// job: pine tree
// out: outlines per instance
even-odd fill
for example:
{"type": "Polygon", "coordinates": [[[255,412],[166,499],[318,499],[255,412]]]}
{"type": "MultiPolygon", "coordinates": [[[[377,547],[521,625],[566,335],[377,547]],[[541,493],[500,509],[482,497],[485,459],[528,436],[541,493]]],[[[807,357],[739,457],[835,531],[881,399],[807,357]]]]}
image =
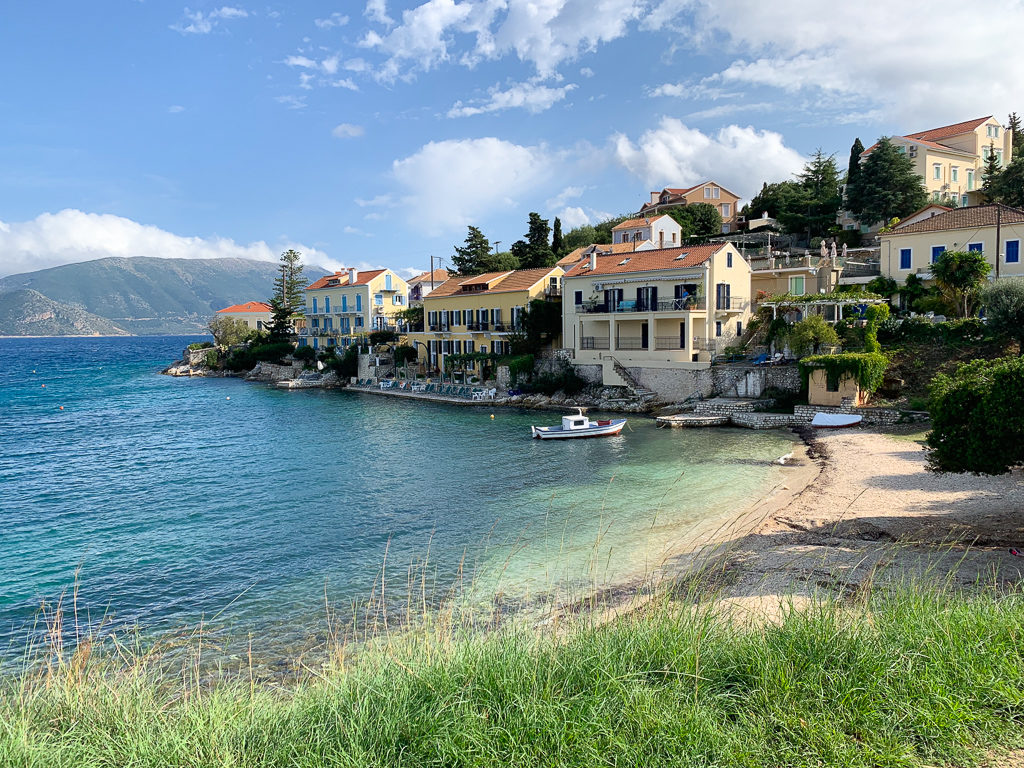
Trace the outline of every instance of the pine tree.
{"type": "Polygon", "coordinates": [[[290,309],[282,300],[279,296],[276,295],[268,301],[272,309],[270,326],[268,328],[269,335],[268,342],[281,342],[288,341],[292,335],[293,331],[290,319],[292,313],[290,309]]]}
{"type": "Polygon", "coordinates": [[[1011,112],[1008,118],[1008,122],[1005,129],[1012,132],[1012,148],[1013,156],[1016,157],[1024,152],[1024,133],[1022,133],[1021,120],[1016,112],[1011,112]]]}
{"type": "Polygon", "coordinates": [[[455,246],[455,252],[452,258],[453,265],[461,275],[471,275],[480,274],[486,271],[485,263],[491,251],[491,246],[489,240],[483,234],[480,229],[469,225],[464,247],[455,246]]]}
{"type": "Polygon", "coordinates": [[[553,224],[551,248],[555,255],[559,258],[564,255],[565,249],[563,240],[561,220],[556,216],[553,224]]]}
{"type": "Polygon", "coordinates": [[[1024,208],[1024,155],[1011,160],[1013,161],[1003,168],[999,173],[993,189],[993,196],[996,201],[1013,207],[1024,208]]]}
{"type": "Polygon", "coordinates": [[[798,177],[803,194],[802,206],[795,210],[790,225],[792,229],[806,232],[808,238],[825,235],[836,222],[836,216],[841,204],[839,173],[833,155],[825,156],[823,151],[819,148],[798,177]]]}
{"type": "Polygon", "coordinates": [[[305,281],[302,276],[303,268],[301,261],[301,253],[290,249],[281,254],[280,258],[279,275],[274,282],[275,295],[281,302],[282,306],[293,314],[302,314],[305,306],[305,281]]]}
{"type": "Polygon", "coordinates": [[[847,173],[845,206],[847,210],[857,213],[860,207],[860,190],[859,186],[861,175],[860,156],[864,151],[864,147],[858,136],[851,147],[847,173]]]}
{"type": "Polygon", "coordinates": [[[513,257],[517,259],[521,268],[535,268],[553,266],[557,260],[549,242],[550,236],[550,227],[547,219],[542,219],[538,213],[532,211],[529,215],[528,233],[525,240],[519,240],[512,244],[510,251],[513,257]]]}
{"type": "Polygon", "coordinates": [[[862,222],[869,224],[904,217],[926,204],[928,196],[921,177],[917,175],[912,162],[906,154],[898,151],[887,137],[882,137],[866,160],[860,165],[859,180],[860,210],[855,212],[862,222]]]}
{"type": "Polygon", "coordinates": [[[1001,164],[995,150],[994,143],[990,143],[982,170],[983,180],[980,190],[984,197],[986,203],[999,202],[998,197],[998,192],[1000,185],[1000,179],[1002,172],[1001,164]]]}

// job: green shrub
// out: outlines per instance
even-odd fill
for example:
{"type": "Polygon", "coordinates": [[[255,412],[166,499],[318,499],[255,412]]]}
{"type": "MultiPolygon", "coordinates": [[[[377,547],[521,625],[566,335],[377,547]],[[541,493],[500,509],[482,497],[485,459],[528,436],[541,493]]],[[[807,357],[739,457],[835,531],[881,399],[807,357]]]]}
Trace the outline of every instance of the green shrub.
{"type": "Polygon", "coordinates": [[[306,346],[298,346],[291,354],[294,359],[304,362],[311,362],[316,359],[317,351],[308,345],[306,346]]]}
{"type": "Polygon", "coordinates": [[[833,326],[826,321],[819,315],[811,315],[794,324],[789,331],[787,339],[790,347],[796,355],[804,355],[818,352],[822,345],[839,345],[839,338],[833,326]]]}
{"type": "Polygon", "coordinates": [[[216,349],[211,349],[205,354],[204,361],[207,368],[216,368],[219,363],[219,355],[216,349]]]}
{"type": "Polygon", "coordinates": [[[864,352],[809,356],[802,359],[799,365],[805,389],[812,370],[821,368],[825,369],[829,385],[835,387],[844,374],[852,375],[862,390],[873,393],[881,386],[889,362],[886,356],[877,352],[864,352]]]}
{"type": "Polygon", "coordinates": [[[865,352],[872,353],[880,352],[881,348],[877,336],[879,324],[889,317],[889,307],[885,304],[876,304],[868,306],[865,314],[867,322],[864,331],[864,348],[865,352]]]}
{"type": "Polygon", "coordinates": [[[1018,342],[1020,354],[1024,356],[1024,278],[1003,278],[982,291],[982,299],[992,332],[1014,339],[1018,342]]]}
{"type": "Polygon", "coordinates": [[[229,370],[236,371],[251,370],[259,362],[281,363],[293,350],[292,344],[288,342],[274,342],[272,343],[260,344],[233,351],[227,358],[226,366],[229,370]]]}
{"type": "Polygon", "coordinates": [[[203,349],[211,348],[214,346],[213,342],[198,342],[190,344],[187,347],[188,350],[195,351],[203,349]]]}
{"type": "Polygon", "coordinates": [[[369,344],[373,346],[384,344],[392,343],[398,340],[398,335],[395,331],[387,330],[377,330],[375,331],[371,331],[368,336],[369,344]]]}
{"type": "Polygon", "coordinates": [[[416,348],[410,345],[404,344],[394,348],[393,353],[394,361],[396,366],[402,366],[414,361],[418,358],[416,348]]]}
{"type": "Polygon", "coordinates": [[[932,430],[928,437],[930,468],[937,471],[1001,474],[1024,462],[1024,410],[1020,406],[1020,394],[1024,389],[1024,358],[1004,358],[992,360],[976,360],[959,366],[952,376],[938,374],[933,381],[930,392],[929,408],[932,418],[932,430]]]}

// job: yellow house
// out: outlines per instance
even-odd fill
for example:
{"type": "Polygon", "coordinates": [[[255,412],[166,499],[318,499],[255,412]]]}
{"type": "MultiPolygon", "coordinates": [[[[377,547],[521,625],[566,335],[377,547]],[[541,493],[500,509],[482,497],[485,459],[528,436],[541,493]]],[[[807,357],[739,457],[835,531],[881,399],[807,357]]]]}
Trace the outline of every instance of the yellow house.
{"type": "Polygon", "coordinates": [[[751,288],[752,298],[755,304],[772,296],[787,294],[798,296],[813,294],[830,293],[838,286],[842,268],[829,257],[823,258],[813,255],[783,256],[751,259],[751,288]]]}
{"type": "Polygon", "coordinates": [[[930,279],[930,267],[944,251],[981,251],[992,266],[991,277],[1024,276],[1024,264],[1021,260],[1021,244],[1024,239],[1024,210],[997,204],[952,209],[881,234],[881,273],[903,284],[909,274],[917,274],[926,279],[930,279]]]}
{"type": "Polygon", "coordinates": [[[740,198],[714,181],[707,181],[688,188],[666,188],[658,192],[651,192],[649,201],[640,208],[639,215],[651,216],[662,210],[699,203],[706,203],[714,206],[719,212],[722,218],[722,233],[736,232],[738,221],[738,205],[740,198]]]}
{"type": "Polygon", "coordinates": [[[751,267],[731,243],[720,243],[682,248],[650,250],[628,254],[593,254],[567,271],[563,280],[563,345],[571,350],[576,365],[601,365],[604,385],[621,385],[621,378],[614,373],[616,364],[621,367],[699,370],[709,367],[712,356],[739,339],[750,316],[751,267]]]}
{"type": "Polygon", "coordinates": [[[228,317],[244,322],[249,329],[259,331],[271,324],[272,307],[264,302],[250,301],[240,304],[231,306],[217,311],[217,317],[228,317]]]}
{"type": "Polygon", "coordinates": [[[424,332],[409,333],[409,340],[418,350],[419,362],[434,370],[443,370],[446,355],[474,353],[505,354],[510,353],[509,334],[520,327],[521,315],[533,299],[557,299],[561,292],[562,267],[550,267],[452,277],[423,297],[424,315],[424,332]]]}
{"type": "MultiPolygon", "coordinates": [[[[983,202],[980,190],[983,181],[982,174],[985,161],[990,151],[994,152],[1003,167],[1012,160],[1012,132],[1005,130],[994,116],[985,117],[902,136],[891,137],[890,141],[913,161],[916,173],[922,177],[932,202],[949,202],[960,206],[975,205],[983,202]]],[[[861,155],[862,163],[875,147],[874,145],[861,155]]]]}
{"type": "Polygon", "coordinates": [[[305,313],[308,327],[300,330],[300,346],[308,345],[316,347],[349,345],[356,339],[374,330],[401,330],[395,316],[407,308],[408,284],[390,269],[383,269],[357,272],[354,268],[322,277],[307,287],[305,313]]]}

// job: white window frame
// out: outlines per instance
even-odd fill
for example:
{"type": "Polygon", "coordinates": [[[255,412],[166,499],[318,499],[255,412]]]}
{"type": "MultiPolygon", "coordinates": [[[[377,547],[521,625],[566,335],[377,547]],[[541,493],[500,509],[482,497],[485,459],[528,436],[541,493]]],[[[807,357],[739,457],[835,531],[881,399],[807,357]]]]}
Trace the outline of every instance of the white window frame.
{"type": "Polygon", "coordinates": [[[1017,244],[1017,259],[1014,261],[1008,261],[1006,258],[1008,255],[1009,248],[1004,248],[1004,263],[1011,264],[1021,264],[1020,247],[1021,239],[1004,240],[1004,246],[1008,246],[1011,242],[1017,244]]]}
{"type": "Polygon", "coordinates": [[[941,180],[942,176],[942,167],[940,163],[933,163],[933,180],[941,180]]]}
{"type": "Polygon", "coordinates": [[[791,295],[798,296],[806,295],[806,283],[805,276],[791,276],[789,279],[789,291],[791,295]],[[800,291],[798,292],[794,290],[795,281],[799,281],[800,287],[800,291]]]}
{"type": "Polygon", "coordinates": [[[898,270],[901,271],[910,271],[913,267],[913,248],[900,248],[898,254],[899,263],[898,270]],[[902,267],[902,257],[905,250],[909,256],[909,262],[907,267],[902,267]]]}

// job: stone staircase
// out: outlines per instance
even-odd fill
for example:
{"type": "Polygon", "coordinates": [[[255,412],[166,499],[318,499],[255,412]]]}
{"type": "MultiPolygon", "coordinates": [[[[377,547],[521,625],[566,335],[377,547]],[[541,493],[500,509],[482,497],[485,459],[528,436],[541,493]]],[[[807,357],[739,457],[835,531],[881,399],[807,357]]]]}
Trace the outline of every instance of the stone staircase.
{"type": "Polygon", "coordinates": [[[612,369],[622,382],[622,386],[626,387],[635,397],[644,402],[649,402],[656,396],[655,392],[643,386],[636,377],[631,374],[615,357],[606,354],[604,358],[610,360],[612,364],[612,369]]]}

